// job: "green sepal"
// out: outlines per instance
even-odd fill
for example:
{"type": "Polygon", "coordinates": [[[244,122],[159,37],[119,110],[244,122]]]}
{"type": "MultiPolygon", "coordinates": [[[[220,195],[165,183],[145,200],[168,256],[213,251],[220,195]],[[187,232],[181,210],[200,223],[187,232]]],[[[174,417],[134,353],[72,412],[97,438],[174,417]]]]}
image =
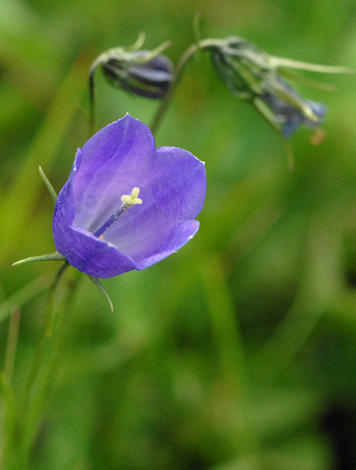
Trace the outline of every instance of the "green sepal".
{"type": "Polygon", "coordinates": [[[337,87],[333,84],[322,82],[308,78],[307,78],[296,73],[295,72],[285,68],[279,68],[278,71],[282,77],[290,79],[295,82],[299,83],[302,85],[317,89],[328,92],[332,92],[336,91],[337,87]]]}
{"type": "Polygon", "coordinates": [[[54,260],[58,261],[65,260],[65,258],[60,253],[56,252],[54,252],[54,253],[36,256],[35,256],[20,260],[12,264],[12,266],[16,266],[22,264],[35,261],[50,261],[54,260]]]}
{"type": "Polygon", "coordinates": [[[49,180],[45,174],[41,166],[39,166],[39,171],[40,175],[48,190],[54,202],[55,204],[57,199],[57,194],[49,180]]]}
{"type": "Polygon", "coordinates": [[[111,312],[114,312],[114,308],[113,304],[109,295],[106,291],[105,289],[100,282],[99,279],[90,275],[88,275],[89,279],[94,283],[103,294],[107,300],[110,308],[111,312]]]}
{"type": "Polygon", "coordinates": [[[311,63],[299,61],[287,58],[274,56],[270,56],[269,60],[272,66],[277,68],[284,67],[306,71],[327,74],[356,74],[356,69],[351,67],[339,66],[331,66],[311,63]]]}

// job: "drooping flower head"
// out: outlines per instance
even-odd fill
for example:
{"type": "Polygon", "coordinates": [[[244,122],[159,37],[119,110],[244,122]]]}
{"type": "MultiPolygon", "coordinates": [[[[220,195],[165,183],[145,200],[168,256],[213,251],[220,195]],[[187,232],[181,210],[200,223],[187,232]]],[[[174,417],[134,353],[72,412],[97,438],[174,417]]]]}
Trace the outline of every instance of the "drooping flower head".
{"type": "Polygon", "coordinates": [[[312,128],[318,128],[323,122],[327,109],[324,104],[303,98],[283,79],[281,68],[283,66],[316,70],[329,68],[278,58],[270,55],[255,45],[240,37],[230,37],[223,40],[204,40],[203,50],[210,51],[214,65],[221,78],[233,94],[240,98],[251,102],[281,133],[285,138],[289,138],[296,129],[302,125],[312,128]]]}
{"type": "Polygon", "coordinates": [[[134,269],[141,270],[154,264],[176,251],[191,239],[199,228],[199,222],[195,218],[203,207],[206,189],[205,165],[188,151],[174,147],[156,147],[153,136],[146,124],[127,116],[103,128],[78,149],[68,180],[58,195],[53,218],[53,233],[56,249],[78,270],[99,278],[108,278],[134,269]]]}

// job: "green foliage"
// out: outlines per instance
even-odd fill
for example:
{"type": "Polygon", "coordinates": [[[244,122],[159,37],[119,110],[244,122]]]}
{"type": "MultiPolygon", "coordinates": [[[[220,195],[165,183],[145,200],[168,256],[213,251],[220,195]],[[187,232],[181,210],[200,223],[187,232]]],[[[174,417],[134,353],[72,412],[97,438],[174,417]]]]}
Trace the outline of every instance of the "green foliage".
{"type": "MultiPolygon", "coordinates": [[[[63,277],[57,305],[68,313],[58,346],[55,374],[48,376],[51,391],[41,414],[40,428],[31,456],[29,470],[152,470],[157,469],[208,470],[322,470],[355,467],[356,366],[356,209],[355,78],[348,76],[327,77],[338,86],[335,93],[308,89],[308,97],[326,103],[330,110],[325,122],[326,139],[317,147],[309,144],[310,131],[302,129],[291,138],[295,161],[294,171],[289,171],[284,148],[275,133],[251,107],[231,96],[217,77],[207,57],[199,55],[189,66],[157,136],[157,144],[185,147],[207,163],[208,192],[198,235],[181,252],[142,272],[133,272],[102,282],[115,305],[115,314],[87,277],[69,268],[63,277]],[[79,284],[68,307],[61,298],[76,279],[79,284]],[[338,456],[336,441],[343,433],[346,449],[338,456]]],[[[52,201],[37,171],[40,164],[58,193],[65,181],[77,149],[88,137],[88,70],[95,57],[108,48],[133,44],[139,32],[145,30],[148,49],[171,38],[174,44],[165,52],[174,62],[193,41],[192,22],[197,9],[202,13],[202,37],[242,36],[274,55],[315,63],[354,66],[356,62],[356,9],[353,1],[318,0],[293,2],[283,0],[147,2],[143,0],[87,2],[76,0],[56,2],[3,0],[0,21],[0,89],[1,195],[0,358],[4,364],[11,312],[22,312],[11,390],[9,369],[0,375],[0,423],[6,427],[14,425],[15,399],[20,398],[40,332],[46,300],[45,293],[58,268],[58,262],[33,263],[11,268],[13,261],[55,251],[51,235],[52,201]],[[6,403],[11,413],[5,418],[4,410],[6,403]]],[[[123,116],[127,112],[150,125],[158,103],[114,91],[97,75],[97,128],[123,116]]]]}

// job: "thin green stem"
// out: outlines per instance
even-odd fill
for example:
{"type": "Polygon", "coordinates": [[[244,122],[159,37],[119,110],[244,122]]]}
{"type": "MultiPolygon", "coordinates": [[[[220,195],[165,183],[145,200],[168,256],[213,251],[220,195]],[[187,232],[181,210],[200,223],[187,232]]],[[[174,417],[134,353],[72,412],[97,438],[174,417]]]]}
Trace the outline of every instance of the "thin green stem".
{"type": "Polygon", "coordinates": [[[90,68],[89,75],[89,138],[93,135],[95,131],[95,82],[94,78],[95,76],[95,72],[98,66],[102,62],[102,58],[100,55],[92,64],[90,68]]]}
{"type": "Polygon", "coordinates": [[[1,388],[5,397],[4,405],[5,405],[0,448],[0,467],[6,469],[7,464],[8,452],[14,441],[16,429],[16,403],[13,388],[11,384],[15,360],[21,316],[20,309],[15,309],[10,318],[9,330],[4,363],[4,372],[0,374],[1,388]]]}
{"type": "Polygon", "coordinates": [[[21,315],[20,310],[16,309],[11,315],[10,320],[8,338],[7,346],[5,355],[4,368],[4,374],[9,382],[11,384],[16,353],[18,339],[18,335],[21,315]]]}
{"type": "Polygon", "coordinates": [[[36,351],[32,363],[25,389],[22,406],[20,410],[18,423],[20,440],[18,444],[18,450],[17,455],[13,454],[11,457],[16,462],[17,468],[25,469],[38,424],[38,417],[48,386],[48,380],[43,379],[49,375],[44,366],[47,365],[47,369],[51,367],[51,339],[55,325],[59,322],[55,315],[55,295],[60,280],[65,270],[69,265],[66,261],[59,270],[49,290],[47,307],[44,316],[41,335],[38,342],[36,351]]]}
{"type": "Polygon", "coordinates": [[[2,424],[2,431],[0,449],[0,467],[3,468],[6,464],[7,456],[15,435],[16,423],[16,405],[12,383],[12,379],[15,359],[18,340],[18,335],[21,315],[19,309],[15,309],[10,318],[9,331],[4,363],[4,372],[0,374],[1,387],[5,399],[4,404],[4,416],[2,424]]]}
{"type": "Polygon", "coordinates": [[[58,368],[58,359],[60,355],[66,335],[66,328],[68,316],[71,313],[70,302],[72,298],[73,291],[77,284],[74,282],[70,282],[67,293],[64,298],[58,309],[60,315],[56,315],[53,328],[53,335],[51,331],[51,339],[46,350],[46,359],[43,365],[36,381],[36,385],[26,417],[26,420],[21,437],[21,444],[23,451],[21,458],[20,465],[21,470],[25,466],[28,460],[32,445],[38,431],[41,415],[46,398],[48,396],[55,381],[58,368]]]}
{"type": "MultiPolygon", "coordinates": [[[[224,41],[211,39],[197,40],[197,41],[188,47],[181,57],[176,67],[174,77],[167,92],[160,105],[155,115],[150,127],[153,134],[155,134],[158,130],[170,104],[171,104],[172,98],[181,79],[187,65],[194,57],[198,51],[207,51],[209,48],[218,46],[225,43],[224,41]]],[[[195,21],[195,35],[198,36],[199,17],[197,14],[195,21]]]]}
{"type": "Polygon", "coordinates": [[[157,132],[165,114],[171,102],[172,98],[177,86],[181,79],[186,66],[192,59],[196,53],[200,48],[199,43],[197,44],[192,44],[184,53],[178,63],[176,68],[174,77],[167,92],[160,105],[157,111],[150,127],[153,134],[157,132]]]}
{"type": "Polygon", "coordinates": [[[53,328],[53,322],[54,318],[53,311],[55,294],[56,288],[65,270],[69,265],[66,261],[60,268],[50,288],[48,296],[48,302],[44,318],[41,337],[39,341],[33,362],[30,371],[25,391],[24,406],[26,408],[30,399],[31,392],[37,377],[40,365],[43,358],[43,353],[47,343],[51,336],[53,328]]]}
{"type": "Polygon", "coordinates": [[[4,470],[10,470],[10,466],[7,465],[8,461],[9,449],[12,447],[16,430],[16,411],[17,407],[13,389],[7,377],[4,373],[0,372],[0,390],[2,393],[4,399],[2,402],[5,409],[0,438],[0,468],[4,470]]]}

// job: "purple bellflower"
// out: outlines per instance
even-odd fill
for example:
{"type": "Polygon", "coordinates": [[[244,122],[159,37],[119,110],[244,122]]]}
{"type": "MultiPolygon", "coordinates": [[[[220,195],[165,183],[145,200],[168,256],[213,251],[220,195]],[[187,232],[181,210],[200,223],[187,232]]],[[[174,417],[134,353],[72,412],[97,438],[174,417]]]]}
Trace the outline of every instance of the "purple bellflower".
{"type": "Polygon", "coordinates": [[[134,269],[141,270],[154,264],[175,252],[192,238],[199,229],[199,223],[195,218],[203,207],[206,189],[205,165],[188,151],[175,147],[155,147],[154,137],[146,125],[126,114],[125,117],[103,128],[92,137],[78,150],[68,179],[58,196],[53,216],[53,235],[56,249],[72,265],[80,271],[98,278],[109,278],[134,269]]]}

